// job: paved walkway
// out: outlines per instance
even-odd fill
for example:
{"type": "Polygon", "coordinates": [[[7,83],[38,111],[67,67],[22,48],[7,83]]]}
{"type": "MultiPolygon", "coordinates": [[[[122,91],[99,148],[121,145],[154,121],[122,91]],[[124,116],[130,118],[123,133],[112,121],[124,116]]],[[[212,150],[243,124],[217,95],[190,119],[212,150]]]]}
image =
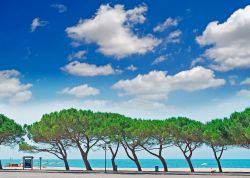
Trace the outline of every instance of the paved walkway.
{"type": "Polygon", "coordinates": [[[223,174],[216,173],[210,174],[212,173],[204,173],[200,172],[198,173],[176,172],[170,172],[166,173],[160,172],[157,173],[153,172],[140,172],[140,173],[132,171],[122,171],[115,173],[111,172],[111,171],[106,174],[102,171],[95,171],[91,172],[81,171],[59,171],[55,170],[54,172],[53,170],[47,171],[40,171],[36,170],[32,171],[27,170],[23,171],[19,170],[4,170],[0,171],[0,178],[126,178],[124,177],[133,178],[161,178],[165,177],[176,178],[201,178],[218,177],[223,178],[246,177],[250,177],[250,173],[221,173],[223,174]]]}

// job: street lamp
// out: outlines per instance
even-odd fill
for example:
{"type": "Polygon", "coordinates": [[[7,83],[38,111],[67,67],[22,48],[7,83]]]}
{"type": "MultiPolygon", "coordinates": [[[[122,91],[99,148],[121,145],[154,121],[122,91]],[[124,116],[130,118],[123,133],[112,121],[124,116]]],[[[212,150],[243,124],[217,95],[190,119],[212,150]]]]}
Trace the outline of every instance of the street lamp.
{"type": "Polygon", "coordinates": [[[107,173],[107,162],[106,164],[107,152],[106,154],[107,150],[107,146],[106,141],[103,145],[103,148],[105,152],[105,173],[107,173]]]}
{"type": "Polygon", "coordinates": [[[42,163],[42,157],[39,157],[40,169],[41,171],[42,163]]]}

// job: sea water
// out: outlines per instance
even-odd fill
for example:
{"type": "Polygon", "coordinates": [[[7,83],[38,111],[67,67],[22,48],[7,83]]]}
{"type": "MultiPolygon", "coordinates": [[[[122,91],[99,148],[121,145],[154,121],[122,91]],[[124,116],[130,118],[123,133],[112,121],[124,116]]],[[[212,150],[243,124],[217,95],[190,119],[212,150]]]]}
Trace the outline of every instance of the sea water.
{"type": "MultiPolygon", "coordinates": [[[[223,168],[250,168],[250,159],[222,159],[221,162],[223,168]]],[[[194,167],[197,168],[216,168],[217,164],[215,160],[211,159],[193,159],[192,162],[194,167]]],[[[170,159],[166,160],[169,168],[188,168],[188,165],[185,159],[170,159]]],[[[142,168],[153,168],[158,165],[161,169],[162,166],[160,161],[156,159],[141,159],[140,161],[142,168]]],[[[54,159],[43,159],[42,162],[42,166],[45,167],[64,167],[64,164],[62,160],[54,159]]],[[[130,160],[128,159],[117,159],[116,162],[118,168],[136,168],[135,164],[130,160]]],[[[90,159],[91,166],[94,168],[104,168],[105,163],[105,159],[90,159]]],[[[70,167],[80,168],[84,167],[83,161],[80,159],[70,159],[68,160],[70,167]]],[[[20,159],[6,159],[2,160],[2,165],[5,166],[10,163],[20,164],[23,161],[20,159]]],[[[40,164],[39,160],[38,159],[34,159],[34,166],[39,166],[40,164]]],[[[111,161],[107,160],[107,168],[112,168],[111,161]]]]}

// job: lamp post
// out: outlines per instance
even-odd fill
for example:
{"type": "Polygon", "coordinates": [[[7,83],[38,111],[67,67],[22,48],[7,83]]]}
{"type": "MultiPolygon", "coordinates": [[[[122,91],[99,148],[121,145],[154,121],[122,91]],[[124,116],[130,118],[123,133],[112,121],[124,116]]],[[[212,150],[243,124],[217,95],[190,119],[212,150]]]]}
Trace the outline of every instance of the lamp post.
{"type": "Polygon", "coordinates": [[[107,162],[106,164],[107,152],[106,154],[107,150],[107,146],[106,141],[103,146],[103,148],[105,152],[105,173],[107,173],[107,162]]]}
{"type": "Polygon", "coordinates": [[[41,170],[42,164],[42,157],[39,157],[40,166],[40,170],[41,170]]]}

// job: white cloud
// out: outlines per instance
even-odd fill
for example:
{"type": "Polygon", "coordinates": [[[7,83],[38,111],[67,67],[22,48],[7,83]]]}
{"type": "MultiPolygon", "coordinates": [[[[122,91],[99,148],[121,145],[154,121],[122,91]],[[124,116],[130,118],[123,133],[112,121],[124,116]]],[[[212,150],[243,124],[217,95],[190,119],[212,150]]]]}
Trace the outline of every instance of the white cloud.
{"type": "Polygon", "coordinates": [[[179,21],[179,20],[180,19],[176,18],[175,19],[170,17],[168,18],[164,21],[164,22],[160,24],[155,27],[154,27],[153,31],[156,32],[162,32],[171,27],[176,26],[178,25],[179,21]]]}
{"type": "Polygon", "coordinates": [[[250,77],[246,78],[245,80],[241,82],[241,85],[250,85],[250,77]]]}
{"type": "Polygon", "coordinates": [[[112,86],[113,89],[117,89],[123,91],[120,95],[125,95],[132,96],[136,98],[147,100],[162,100],[168,96],[169,92],[177,90],[193,91],[219,87],[225,84],[225,80],[221,79],[216,79],[213,71],[209,69],[206,69],[200,66],[184,71],[183,71],[176,74],[172,76],[163,71],[152,71],[147,74],[143,75],[140,74],[136,77],[130,80],[129,79],[125,80],[121,80],[116,83],[112,86]]]}
{"type": "Polygon", "coordinates": [[[144,23],[146,19],[145,16],[145,12],[147,11],[147,7],[144,3],[143,5],[136,7],[133,9],[131,9],[126,12],[127,16],[129,22],[131,22],[135,24],[140,23],[138,24],[142,24],[144,23]]]}
{"type": "Polygon", "coordinates": [[[179,43],[180,42],[180,38],[182,34],[183,33],[179,30],[176,30],[172,32],[168,35],[167,40],[168,43],[179,43]]]}
{"type": "Polygon", "coordinates": [[[250,97],[250,90],[244,89],[240,90],[237,94],[238,96],[245,97],[250,97]]]}
{"type": "Polygon", "coordinates": [[[214,21],[208,24],[205,30],[202,35],[196,38],[197,42],[202,46],[208,45],[212,45],[212,47],[209,47],[204,54],[214,62],[211,66],[215,69],[221,71],[226,71],[231,70],[237,68],[250,68],[250,37],[249,33],[250,29],[250,5],[243,8],[245,9],[240,9],[236,11],[223,23],[219,24],[219,21],[214,21]]]}
{"type": "Polygon", "coordinates": [[[152,62],[152,65],[155,65],[163,62],[167,60],[167,56],[162,55],[158,57],[152,62]]]}
{"type": "Polygon", "coordinates": [[[197,66],[195,65],[200,64],[204,62],[205,62],[205,58],[202,56],[200,56],[196,58],[192,61],[191,66],[192,67],[197,66]]]}
{"type": "Polygon", "coordinates": [[[78,86],[70,88],[70,87],[65,88],[60,92],[59,93],[59,94],[70,95],[71,95],[82,98],[89,96],[94,96],[99,94],[101,92],[98,89],[91,87],[86,84],[85,84],[78,86]]]}
{"type": "Polygon", "coordinates": [[[94,17],[89,19],[80,20],[78,24],[74,26],[66,28],[66,31],[69,37],[76,41],[76,42],[95,43],[99,46],[98,51],[108,56],[113,56],[119,59],[134,54],[144,54],[148,52],[153,50],[161,41],[151,35],[139,36],[133,33],[133,25],[139,23],[143,23],[145,20],[144,14],[147,9],[144,5],[142,5],[126,11],[123,5],[116,5],[112,7],[108,5],[101,5],[94,17]]]}
{"type": "Polygon", "coordinates": [[[58,10],[59,13],[63,13],[67,11],[67,6],[66,6],[63,4],[53,4],[50,6],[58,10]]]}
{"type": "Polygon", "coordinates": [[[136,71],[137,69],[137,67],[132,64],[132,65],[129,66],[125,69],[132,71],[136,71]]]}
{"type": "Polygon", "coordinates": [[[85,57],[85,56],[87,52],[86,50],[80,50],[76,52],[71,54],[68,56],[68,60],[70,60],[70,61],[75,59],[79,59],[77,60],[82,59],[85,57]]]}
{"type": "Polygon", "coordinates": [[[93,64],[83,63],[81,63],[77,61],[72,61],[74,62],[71,62],[65,66],[61,68],[64,71],[70,74],[78,76],[94,76],[105,75],[103,76],[114,74],[118,72],[117,70],[113,69],[111,65],[109,64],[101,66],[97,66],[93,64]]]}
{"type": "Polygon", "coordinates": [[[22,84],[20,81],[20,74],[18,71],[14,70],[2,70],[4,71],[0,71],[0,99],[5,100],[13,104],[18,104],[30,100],[32,95],[31,91],[29,89],[33,86],[30,84],[22,84]]]}
{"type": "Polygon", "coordinates": [[[41,21],[40,18],[36,17],[38,18],[33,19],[31,25],[31,32],[34,32],[38,27],[42,27],[47,25],[49,23],[46,21],[41,21]]]}

